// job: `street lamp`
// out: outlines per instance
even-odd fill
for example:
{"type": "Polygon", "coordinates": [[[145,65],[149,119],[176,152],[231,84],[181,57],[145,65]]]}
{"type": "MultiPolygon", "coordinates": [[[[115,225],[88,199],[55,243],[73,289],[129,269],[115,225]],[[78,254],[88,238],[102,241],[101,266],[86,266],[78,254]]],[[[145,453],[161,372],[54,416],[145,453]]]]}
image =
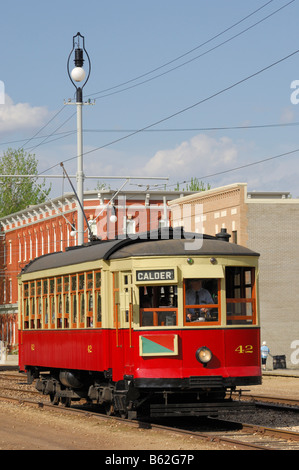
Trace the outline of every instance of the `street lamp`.
{"type": "Polygon", "coordinates": [[[91,64],[89,56],[85,48],[85,38],[78,32],[73,38],[73,47],[69,55],[67,63],[67,69],[69,77],[76,89],[77,121],[77,175],[76,173],[77,181],[77,194],[79,206],[78,209],[78,225],[77,229],[78,233],[78,245],[82,245],[84,242],[84,236],[83,191],[84,180],[83,163],[83,146],[82,123],[83,90],[89,78],[91,70],[91,64]],[[88,72],[87,77],[85,71],[83,68],[84,60],[84,56],[87,56],[88,66],[88,72]],[[70,72],[70,59],[74,53],[74,62],[75,66],[70,72]],[[82,43],[82,47],[80,47],[80,42],[82,43]]]}

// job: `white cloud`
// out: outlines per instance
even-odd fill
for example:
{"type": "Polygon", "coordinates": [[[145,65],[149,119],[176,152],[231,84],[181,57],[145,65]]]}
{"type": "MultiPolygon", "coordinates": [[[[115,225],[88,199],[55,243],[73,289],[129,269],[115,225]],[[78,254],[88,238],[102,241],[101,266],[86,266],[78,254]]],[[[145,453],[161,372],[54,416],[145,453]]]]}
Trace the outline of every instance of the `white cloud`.
{"type": "Polygon", "coordinates": [[[237,161],[238,151],[237,145],[228,137],[223,137],[216,139],[203,134],[199,134],[188,141],[183,142],[175,148],[158,151],[147,163],[144,168],[144,173],[148,175],[153,175],[157,176],[161,174],[179,178],[186,176],[198,176],[207,174],[207,172],[213,171],[220,166],[222,169],[226,169],[228,165],[232,166],[232,164],[237,161]]]}
{"type": "Polygon", "coordinates": [[[49,117],[49,113],[46,107],[33,107],[28,103],[14,103],[12,99],[6,94],[5,97],[5,103],[0,105],[0,133],[4,133],[29,129],[42,125],[44,123],[45,119],[49,117]]]}

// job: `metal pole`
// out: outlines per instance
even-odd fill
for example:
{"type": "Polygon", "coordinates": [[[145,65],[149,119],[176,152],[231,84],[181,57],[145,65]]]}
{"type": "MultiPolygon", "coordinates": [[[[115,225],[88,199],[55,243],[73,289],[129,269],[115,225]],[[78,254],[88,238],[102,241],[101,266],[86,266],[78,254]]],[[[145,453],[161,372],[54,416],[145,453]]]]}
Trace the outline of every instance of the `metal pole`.
{"type": "Polygon", "coordinates": [[[84,241],[84,216],[81,207],[83,207],[84,201],[83,202],[84,192],[84,184],[83,161],[83,143],[82,120],[82,109],[83,105],[82,100],[82,94],[80,98],[80,93],[77,93],[77,156],[77,191],[79,202],[77,206],[77,210],[78,224],[77,228],[78,236],[78,245],[83,245],[84,241]]]}

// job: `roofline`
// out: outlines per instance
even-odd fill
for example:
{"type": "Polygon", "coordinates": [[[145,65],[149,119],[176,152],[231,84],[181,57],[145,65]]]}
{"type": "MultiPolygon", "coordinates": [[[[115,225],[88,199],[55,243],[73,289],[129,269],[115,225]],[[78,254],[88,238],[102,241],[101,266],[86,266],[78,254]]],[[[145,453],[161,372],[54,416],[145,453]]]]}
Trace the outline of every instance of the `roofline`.
{"type": "Polygon", "coordinates": [[[208,196],[221,192],[225,192],[236,189],[241,188],[243,188],[245,192],[245,200],[247,196],[247,183],[234,183],[229,185],[228,185],[211,189],[198,192],[178,198],[172,201],[169,201],[168,205],[170,206],[184,202],[193,201],[196,197],[196,199],[208,197],[208,196]]]}
{"type": "MultiPolygon", "coordinates": [[[[69,192],[62,195],[39,204],[31,205],[17,212],[9,214],[1,218],[0,219],[0,223],[12,217],[16,217],[28,212],[37,210],[42,208],[46,206],[52,206],[51,210],[57,209],[57,207],[53,207],[53,205],[61,205],[65,199],[69,199],[73,203],[78,201],[74,192],[69,192]]],[[[162,197],[165,196],[176,196],[183,197],[184,192],[189,195],[195,194],[198,192],[194,191],[182,192],[184,191],[146,190],[141,192],[140,190],[131,190],[127,191],[123,190],[118,193],[118,197],[123,195],[124,196],[128,195],[133,196],[139,196],[138,200],[143,198],[146,194],[150,194],[151,197],[158,196],[162,197]]],[[[115,194],[117,190],[109,189],[104,189],[102,190],[88,190],[84,191],[84,202],[91,199],[95,199],[99,201],[99,194],[105,196],[109,196],[115,194]]]]}

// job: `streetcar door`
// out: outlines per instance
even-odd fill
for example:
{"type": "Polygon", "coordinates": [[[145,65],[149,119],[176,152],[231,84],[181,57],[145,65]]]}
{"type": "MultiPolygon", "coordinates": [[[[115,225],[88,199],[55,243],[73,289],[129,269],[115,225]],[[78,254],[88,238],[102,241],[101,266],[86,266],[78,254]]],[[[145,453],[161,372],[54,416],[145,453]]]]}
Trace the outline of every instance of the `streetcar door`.
{"type": "Polygon", "coordinates": [[[132,340],[132,274],[129,272],[124,272],[116,273],[113,273],[113,300],[114,306],[115,348],[113,371],[114,380],[123,380],[124,375],[130,375],[133,365],[132,340]]]}
{"type": "Polygon", "coordinates": [[[120,308],[122,328],[123,351],[124,369],[124,374],[129,376],[132,372],[133,365],[132,324],[133,301],[132,296],[132,272],[122,272],[121,275],[121,281],[120,308]]]}

